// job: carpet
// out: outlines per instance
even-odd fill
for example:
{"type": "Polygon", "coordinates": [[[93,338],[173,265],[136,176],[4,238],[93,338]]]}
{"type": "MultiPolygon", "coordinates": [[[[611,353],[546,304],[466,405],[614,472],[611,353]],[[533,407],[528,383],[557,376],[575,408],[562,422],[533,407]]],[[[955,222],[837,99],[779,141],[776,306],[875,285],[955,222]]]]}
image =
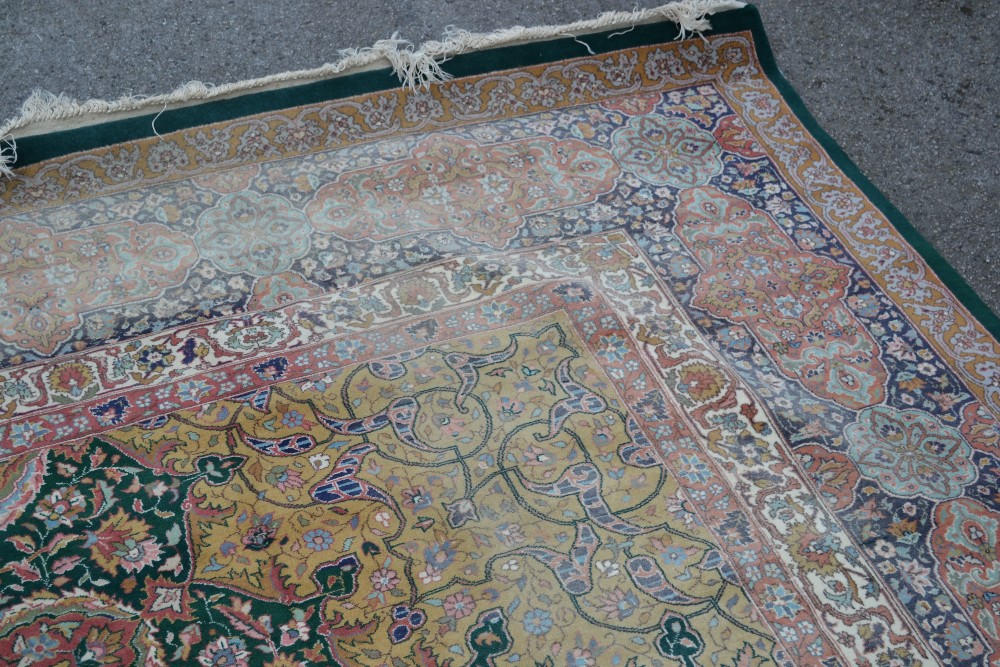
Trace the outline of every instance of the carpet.
{"type": "Polygon", "coordinates": [[[0,197],[0,660],[10,665],[316,665],[559,666],[1000,664],[1000,373],[997,319],[820,129],[777,69],[755,9],[735,8],[704,18],[704,2],[573,26],[481,36],[458,33],[418,51],[392,43],[345,57],[391,65],[287,86],[184,93],[199,102],[161,110],[144,101],[51,110],[49,120],[90,111],[135,111],[22,136],[0,197]]]}

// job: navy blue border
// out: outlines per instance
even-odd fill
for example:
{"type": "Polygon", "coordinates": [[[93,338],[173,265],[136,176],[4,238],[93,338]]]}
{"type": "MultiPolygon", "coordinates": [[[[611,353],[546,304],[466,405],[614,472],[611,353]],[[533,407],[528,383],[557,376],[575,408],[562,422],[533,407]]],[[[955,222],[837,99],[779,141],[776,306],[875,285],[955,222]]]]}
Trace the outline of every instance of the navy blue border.
{"type": "MultiPolygon", "coordinates": [[[[21,138],[17,141],[18,157],[15,168],[112,144],[147,138],[154,135],[152,122],[156,117],[156,128],[161,134],[242,117],[395,88],[400,83],[390,69],[385,68],[269,91],[250,93],[229,99],[208,101],[191,106],[155,113],[80,128],[21,138]]],[[[922,257],[943,283],[996,339],[1000,341],[1000,319],[957,272],[870,181],[812,116],[800,97],[778,68],[757,8],[749,6],[711,16],[712,28],[706,35],[748,31],[752,33],[760,65],[793,112],[834,161],[922,257]]],[[[523,67],[588,55],[588,47],[596,54],[627,48],[672,41],[680,34],[680,26],[670,21],[639,26],[623,34],[611,30],[582,37],[586,45],[570,37],[458,55],[443,65],[450,74],[460,77],[495,71],[499,62],[504,69],[523,67]]]]}

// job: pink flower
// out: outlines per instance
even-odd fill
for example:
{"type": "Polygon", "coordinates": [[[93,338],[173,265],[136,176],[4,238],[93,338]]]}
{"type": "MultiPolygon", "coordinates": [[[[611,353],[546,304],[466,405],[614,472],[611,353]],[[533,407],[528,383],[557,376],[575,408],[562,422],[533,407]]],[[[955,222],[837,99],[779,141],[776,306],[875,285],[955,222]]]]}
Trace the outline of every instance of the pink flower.
{"type": "Polygon", "coordinates": [[[193,646],[199,643],[202,638],[200,627],[196,624],[190,624],[183,629],[179,634],[180,642],[184,645],[189,646],[193,646]]]}
{"type": "Polygon", "coordinates": [[[121,567],[127,572],[135,572],[155,563],[159,558],[162,552],[161,548],[154,538],[150,538],[140,541],[132,539],[127,539],[124,543],[116,545],[114,555],[119,557],[121,567]]]}
{"type": "Polygon", "coordinates": [[[392,590],[398,585],[400,581],[395,571],[387,568],[382,568],[375,571],[371,576],[371,581],[374,587],[378,591],[383,592],[392,590]]]}
{"type": "Polygon", "coordinates": [[[464,592],[458,592],[446,597],[443,603],[443,607],[446,614],[450,617],[456,620],[466,617],[472,614],[475,607],[475,602],[473,598],[464,592]]]}
{"type": "Polygon", "coordinates": [[[441,571],[429,565],[425,569],[418,573],[418,577],[423,584],[428,584],[441,581],[442,577],[441,571]]]}
{"type": "Polygon", "coordinates": [[[402,491],[403,499],[402,505],[414,511],[425,509],[430,506],[432,502],[432,496],[425,490],[423,486],[416,486],[410,489],[402,491]]]}
{"type": "Polygon", "coordinates": [[[289,646],[299,641],[307,641],[309,638],[309,627],[304,621],[295,621],[287,625],[280,626],[281,633],[280,646],[289,646]]]}
{"type": "Polygon", "coordinates": [[[504,523],[496,528],[495,533],[498,539],[506,546],[515,546],[522,543],[526,540],[520,525],[515,523],[504,523]]]}
{"type": "Polygon", "coordinates": [[[274,485],[280,492],[284,492],[289,489],[296,489],[303,486],[304,481],[299,472],[286,466],[277,466],[265,475],[265,480],[274,485]]]}
{"type": "Polygon", "coordinates": [[[906,577],[918,595],[925,595],[928,589],[933,586],[930,569],[922,565],[915,559],[910,561],[905,561],[900,564],[900,569],[906,577]]]}

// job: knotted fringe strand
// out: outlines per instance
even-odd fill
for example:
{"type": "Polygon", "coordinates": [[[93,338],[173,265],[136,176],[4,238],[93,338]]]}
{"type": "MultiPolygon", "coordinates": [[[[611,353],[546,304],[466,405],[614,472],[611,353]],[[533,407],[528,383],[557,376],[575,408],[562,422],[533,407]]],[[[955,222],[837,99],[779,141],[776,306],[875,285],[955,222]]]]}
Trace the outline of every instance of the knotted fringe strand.
{"type": "Polygon", "coordinates": [[[415,90],[452,78],[439,65],[457,54],[521,42],[569,36],[611,28],[630,29],[639,23],[667,19],[680,25],[680,40],[692,33],[699,33],[710,28],[708,15],[742,7],[745,3],[733,0],[683,0],[654,8],[602,13],[598,18],[557,26],[513,27],[488,33],[474,33],[451,26],[446,28],[443,41],[427,41],[418,48],[396,34],[367,48],[341,50],[338,60],[313,69],[287,72],[218,86],[192,81],[167,94],[148,96],[126,96],[111,101],[95,99],[80,102],[66,95],[37,90],[23,103],[19,115],[0,125],[0,176],[12,177],[16,154],[16,144],[11,133],[41,122],[65,120],[87,116],[150,109],[196,100],[205,100],[295,80],[323,78],[387,61],[405,88],[415,90]]]}
{"type": "Polygon", "coordinates": [[[16,144],[12,137],[0,136],[0,178],[6,177],[11,179],[13,176],[12,168],[17,159],[16,144]]]}

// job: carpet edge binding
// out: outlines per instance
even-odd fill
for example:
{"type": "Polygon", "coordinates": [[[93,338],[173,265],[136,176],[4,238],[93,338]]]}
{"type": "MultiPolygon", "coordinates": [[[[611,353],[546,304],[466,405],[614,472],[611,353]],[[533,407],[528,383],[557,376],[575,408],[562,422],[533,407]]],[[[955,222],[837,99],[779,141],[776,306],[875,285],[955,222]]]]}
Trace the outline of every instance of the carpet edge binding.
{"type": "Polygon", "coordinates": [[[680,26],[679,39],[711,29],[708,17],[716,13],[742,8],[746,3],[735,0],[681,0],[653,8],[601,13],[597,18],[565,24],[528,27],[516,26],[487,33],[476,33],[450,26],[445,29],[442,40],[432,40],[417,46],[395,34],[368,47],[341,50],[337,60],[312,69],[292,71],[220,85],[191,81],[169,93],[149,96],[129,95],[113,100],[92,99],[81,102],[67,95],[37,89],[24,102],[18,115],[0,124],[0,177],[12,177],[17,157],[16,138],[99,123],[107,120],[106,116],[159,108],[161,113],[171,107],[246,93],[266,88],[340,76],[375,67],[390,66],[404,88],[415,90],[449,79],[450,75],[441,68],[442,63],[456,55],[514,44],[568,37],[578,38],[586,33],[618,28],[628,30],[640,24],[671,20],[680,26]]]}

